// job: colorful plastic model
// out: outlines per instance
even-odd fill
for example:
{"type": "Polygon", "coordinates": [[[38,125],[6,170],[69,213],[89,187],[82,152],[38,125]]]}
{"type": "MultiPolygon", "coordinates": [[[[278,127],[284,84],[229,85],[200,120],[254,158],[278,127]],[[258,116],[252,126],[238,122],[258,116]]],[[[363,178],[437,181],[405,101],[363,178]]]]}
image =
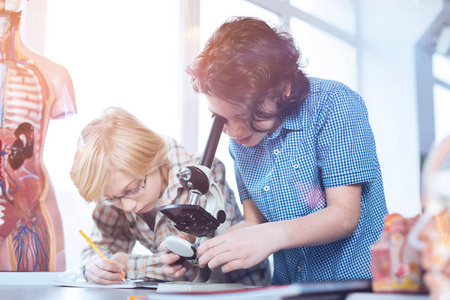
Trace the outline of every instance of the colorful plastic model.
{"type": "Polygon", "coordinates": [[[75,97],[71,77],[66,69],[27,47],[20,38],[20,16],[26,0],[7,0],[0,2],[0,151],[1,155],[0,166],[0,271],[59,271],[65,269],[64,241],[62,223],[53,187],[43,161],[43,153],[45,137],[50,120],[64,117],[76,113],[75,97]]]}

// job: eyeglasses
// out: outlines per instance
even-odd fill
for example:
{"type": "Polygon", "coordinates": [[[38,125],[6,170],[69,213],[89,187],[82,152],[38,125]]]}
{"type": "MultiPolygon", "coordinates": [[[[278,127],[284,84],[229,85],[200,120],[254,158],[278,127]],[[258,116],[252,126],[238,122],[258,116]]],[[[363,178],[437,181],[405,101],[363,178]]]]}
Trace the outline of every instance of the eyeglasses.
{"type": "Polygon", "coordinates": [[[115,205],[120,203],[123,198],[135,198],[140,196],[144,193],[144,189],[146,185],[147,174],[144,179],[143,185],[141,185],[129,191],[123,195],[119,197],[113,197],[105,199],[101,199],[101,202],[105,205],[110,206],[115,205]]]}

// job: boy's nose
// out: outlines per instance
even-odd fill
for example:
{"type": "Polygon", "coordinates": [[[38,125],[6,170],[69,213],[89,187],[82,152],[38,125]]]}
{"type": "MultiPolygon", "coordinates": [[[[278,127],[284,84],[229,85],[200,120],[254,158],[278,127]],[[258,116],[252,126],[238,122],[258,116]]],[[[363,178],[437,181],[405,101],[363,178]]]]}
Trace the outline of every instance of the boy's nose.
{"type": "Polygon", "coordinates": [[[241,123],[237,122],[229,122],[225,124],[223,132],[232,138],[242,138],[242,134],[244,133],[245,129],[245,128],[241,123]]]}
{"type": "Polygon", "coordinates": [[[125,211],[130,212],[134,210],[136,206],[136,202],[135,199],[131,198],[129,198],[125,197],[121,199],[122,209],[125,211]]]}

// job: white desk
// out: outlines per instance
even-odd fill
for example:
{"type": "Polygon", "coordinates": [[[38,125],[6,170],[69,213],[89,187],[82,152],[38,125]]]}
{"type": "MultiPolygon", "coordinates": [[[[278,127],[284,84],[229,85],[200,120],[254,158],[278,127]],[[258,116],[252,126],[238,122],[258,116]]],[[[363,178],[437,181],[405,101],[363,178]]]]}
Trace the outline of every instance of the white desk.
{"type": "MultiPolygon", "coordinates": [[[[0,300],[59,300],[63,299],[78,300],[95,300],[99,299],[116,300],[127,300],[129,296],[134,296],[147,295],[156,291],[153,289],[110,289],[84,288],[64,287],[51,285],[51,281],[56,281],[61,273],[57,272],[0,272],[0,300]]],[[[344,300],[429,300],[430,298],[426,295],[410,295],[388,294],[362,293],[351,293],[344,300]]],[[[305,299],[303,295],[297,299],[305,299]]],[[[329,299],[343,299],[341,298],[326,298],[329,299]]],[[[317,300],[322,298],[313,298],[317,300]]],[[[215,297],[211,296],[212,300],[215,297]]]]}
{"type": "Polygon", "coordinates": [[[52,285],[51,281],[57,281],[61,272],[0,272],[0,300],[61,300],[65,299],[76,300],[96,300],[100,299],[115,300],[127,300],[129,296],[134,296],[147,295],[155,291],[154,289],[109,289],[87,288],[65,287],[52,285]]]}

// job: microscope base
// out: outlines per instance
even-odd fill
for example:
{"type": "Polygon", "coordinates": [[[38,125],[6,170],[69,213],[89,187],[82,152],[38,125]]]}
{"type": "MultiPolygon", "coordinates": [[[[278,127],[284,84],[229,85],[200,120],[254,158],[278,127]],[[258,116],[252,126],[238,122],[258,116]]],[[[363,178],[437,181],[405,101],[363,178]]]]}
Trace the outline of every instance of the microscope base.
{"type": "Polygon", "coordinates": [[[240,283],[218,283],[198,282],[194,282],[176,281],[178,282],[173,282],[159,283],[156,292],[159,293],[190,293],[212,291],[233,290],[237,290],[244,289],[244,285],[240,283]]]}

